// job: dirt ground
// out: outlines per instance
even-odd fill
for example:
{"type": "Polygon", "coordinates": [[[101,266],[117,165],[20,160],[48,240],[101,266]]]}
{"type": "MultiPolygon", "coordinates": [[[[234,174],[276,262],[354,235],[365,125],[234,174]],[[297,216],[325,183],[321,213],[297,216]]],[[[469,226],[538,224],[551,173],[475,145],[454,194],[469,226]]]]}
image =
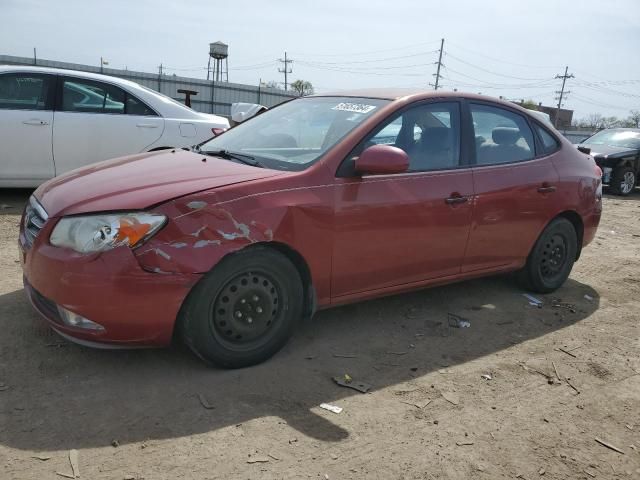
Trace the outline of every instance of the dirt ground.
{"type": "Polygon", "coordinates": [[[29,192],[0,192],[0,479],[58,479],[72,476],[69,451],[77,450],[80,479],[573,479],[640,479],[640,190],[628,198],[606,197],[604,217],[596,240],[584,252],[566,285],[554,295],[537,295],[544,303],[543,308],[532,307],[510,277],[489,278],[322,311],[271,362],[234,372],[207,368],[180,346],[165,350],[95,351],[68,343],[49,329],[28,304],[23,291],[16,243],[18,218],[29,192]],[[367,395],[340,387],[330,379],[346,374],[373,387],[367,395]],[[446,320],[449,311],[470,321],[470,328],[451,328],[446,320]],[[340,415],[318,408],[324,402],[344,408],[340,415]]]}

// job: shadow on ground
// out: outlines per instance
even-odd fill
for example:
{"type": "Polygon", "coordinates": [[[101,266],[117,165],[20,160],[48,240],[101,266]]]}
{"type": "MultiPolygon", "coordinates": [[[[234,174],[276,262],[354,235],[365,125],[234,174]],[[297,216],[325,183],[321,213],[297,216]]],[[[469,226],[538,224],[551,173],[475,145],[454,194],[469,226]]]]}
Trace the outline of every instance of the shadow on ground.
{"type": "Polygon", "coordinates": [[[24,208],[33,190],[34,189],[0,189],[1,198],[0,199],[0,215],[21,215],[24,208]]]}
{"type": "Polygon", "coordinates": [[[465,362],[569,326],[591,315],[599,307],[599,296],[591,287],[571,280],[554,295],[541,296],[549,306],[552,297],[579,304],[575,313],[546,306],[541,309],[532,308],[508,276],[474,281],[332,309],[319,313],[310,324],[304,325],[286,348],[267,363],[251,368],[229,371],[207,368],[182,347],[158,350],[114,351],[93,350],[67,343],[50,330],[32,310],[21,290],[0,296],[0,380],[4,385],[1,397],[0,443],[9,447],[39,451],[106,446],[115,438],[121,443],[179,437],[206,432],[265,416],[278,416],[305,435],[324,441],[339,441],[348,437],[349,432],[331,422],[332,413],[310,411],[322,402],[339,402],[343,397],[361,394],[335,385],[330,377],[348,372],[353,378],[372,384],[374,391],[419,377],[431,371],[465,362]],[[460,315],[472,322],[469,328],[450,328],[447,322],[447,311],[460,315]],[[216,409],[206,410],[199,402],[200,393],[216,409]],[[333,354],[354,354],[357,358],[336,358],[333,354]],[[594,299],[590,303],[582,298],[586,293],[594,299]],[[408,352],[398,356],[387,352],[408,352]]]}

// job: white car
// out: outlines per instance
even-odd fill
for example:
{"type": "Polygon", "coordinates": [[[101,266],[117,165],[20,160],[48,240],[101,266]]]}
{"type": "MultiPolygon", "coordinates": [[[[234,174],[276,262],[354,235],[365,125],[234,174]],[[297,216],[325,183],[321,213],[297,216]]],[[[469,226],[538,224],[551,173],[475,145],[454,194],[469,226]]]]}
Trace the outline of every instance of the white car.
{"type": "Polygon", "coordinates": [[[196,112],[168,97],[133,82],[110,76],[60,69],[18,66],[0,66],[0,187],[35,187],[49,179],[73,169],[107,159],[137,153],[170,148],[188,147],[202,142],[229,128],[228,119],[218,116],[196,112]]]}

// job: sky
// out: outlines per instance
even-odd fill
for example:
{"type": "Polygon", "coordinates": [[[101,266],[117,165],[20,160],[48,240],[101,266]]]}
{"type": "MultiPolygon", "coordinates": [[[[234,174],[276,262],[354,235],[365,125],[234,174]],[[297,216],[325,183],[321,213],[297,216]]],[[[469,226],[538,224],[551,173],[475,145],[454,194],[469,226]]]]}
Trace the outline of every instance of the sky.
{"type": "Polygon", "coordinates": [[[256,85],[260,80],[284,82],[284,75],[278,72],[284,52],[293,60],[289,81],[300,79],[311,81],[317,92],[354,88],[392,86],[433,88],[441,38],[445,38],[440,84],[444,88],[554,105],[562,80],[554,78],[568,66],[574,77],[567,80],[565,108],[575,110],[574,119],[594,113],[625,118],[631,109],[640,109],[640,0],[583,0],[576,2],[545,0],[450,0],[446,1],[390,0],[255,1],[187,0],[168,2],[157,0],[0,0],[0,54],[32,57],[35,46],[38,58],[98,65],[102,56],[112,68],[157,72],[160,63],[168,74],[206,78],[209,42],[222,41],[229,45],[229,81],[256,85]]]}

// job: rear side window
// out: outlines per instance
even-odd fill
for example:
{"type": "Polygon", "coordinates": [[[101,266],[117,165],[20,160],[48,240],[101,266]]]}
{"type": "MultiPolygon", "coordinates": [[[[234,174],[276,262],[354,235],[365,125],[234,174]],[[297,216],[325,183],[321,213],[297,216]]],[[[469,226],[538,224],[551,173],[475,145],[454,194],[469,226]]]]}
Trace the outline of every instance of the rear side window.
{"type": "Polygon", "coordinates": [[[76,79],[64,79],[62,87],[62,101],[61,110],[73,112],[94,113],[100,113],[125,114],[125,92],[119,88],[105,83],[76,79]]]}
{"type": "Polygon", "coordinates": [[[152,116],[157,116],[156,112],[151,109],[144,103],[127,92],[126,93],[126,102],[125,113],[129,115],[152,116]]]}
{"type": "Polygon", "coordinates": [[[478,104],[471,104],[471,111],[475,133],[476,151],[476,162],[480,165],[501,164],[528,160],[535,157],[535,146],[533,133],[524,117],[508,110],[497,107],[478,104]]]}
{"type": "Polygon", "coordinates": [[[544,128],[536,124],[535,123],[534,127],[539,137],[542,142],[545,154],[550,154],[556,151],[560,148],[559,142],[544,128]]]}
{"type": "Polygon", "coordinates": [[[22,74],[5,74],[0,76],[0,109],[23,110],[51,110],[50,93],[51,77],[44,75],[22,74]]]}

